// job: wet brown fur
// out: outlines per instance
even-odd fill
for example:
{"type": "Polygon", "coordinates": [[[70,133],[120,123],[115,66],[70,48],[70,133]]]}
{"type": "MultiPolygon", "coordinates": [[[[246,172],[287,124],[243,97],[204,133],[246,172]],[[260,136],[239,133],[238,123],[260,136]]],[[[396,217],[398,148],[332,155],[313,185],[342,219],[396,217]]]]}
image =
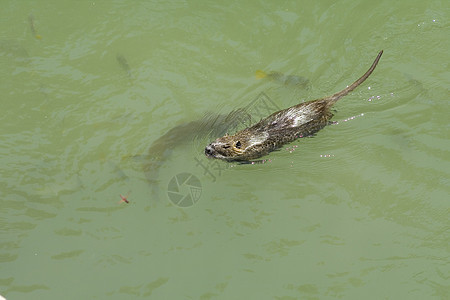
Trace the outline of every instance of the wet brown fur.
{"type": "Polygon", "coordinates": [[[213,142],[205,148],[205,153],[208,157],[221,159],[227,161],[234,161],[247,162],[261,157],[300,137],[310,136],[318,131],[327,125],[332,116],[330,109],[338,100],[352,91],[367,79],[377,65],[383,51],[380,51],[373,63],[367,72],[352,84],[343,90],[331,96],[298,104],[289,108],[276,112],[252,126],[236,133],[230,136],[226,135],[213,142]]]}

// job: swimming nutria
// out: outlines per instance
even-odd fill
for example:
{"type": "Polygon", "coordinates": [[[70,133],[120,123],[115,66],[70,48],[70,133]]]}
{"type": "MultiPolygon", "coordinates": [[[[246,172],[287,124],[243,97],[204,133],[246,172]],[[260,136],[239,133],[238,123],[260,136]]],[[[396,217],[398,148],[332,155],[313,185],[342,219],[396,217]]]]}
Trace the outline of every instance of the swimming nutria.
{"type": "Polygon", "coordinates": [[[312,135],[327,125],[329,120],[333,116],[330,110],[333,104],[353,90],[366,80],[375,68],[383,52],[384,51],[380,51],[375,60],[367,72],[352,84],[343,90],[331,96],[307,102],[301,103],[291,107],[274,113],[256,124],[233,135],[226,135],[209,144],[205,149],[205,155],[209,157],[229,161],[248,162],[263,156],[287,143],[291,142],[298,138],[312,135]]]}

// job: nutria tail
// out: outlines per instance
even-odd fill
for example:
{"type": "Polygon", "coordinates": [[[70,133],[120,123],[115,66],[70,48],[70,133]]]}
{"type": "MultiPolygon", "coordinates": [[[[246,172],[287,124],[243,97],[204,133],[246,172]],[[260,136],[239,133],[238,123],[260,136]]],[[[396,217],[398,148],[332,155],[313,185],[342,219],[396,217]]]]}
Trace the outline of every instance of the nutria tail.
{"type": "Polygon", "coordinates": [[[383,53],[382,49],[377,56],[373,63],[366,73],[357,80],[352,84],[343,90],[331,96],[322,99],[327,101],[328,106],[331,106],[341,98],[346,95],[357,87],[367,79],[374,70],[376,67],[383,53]]]}

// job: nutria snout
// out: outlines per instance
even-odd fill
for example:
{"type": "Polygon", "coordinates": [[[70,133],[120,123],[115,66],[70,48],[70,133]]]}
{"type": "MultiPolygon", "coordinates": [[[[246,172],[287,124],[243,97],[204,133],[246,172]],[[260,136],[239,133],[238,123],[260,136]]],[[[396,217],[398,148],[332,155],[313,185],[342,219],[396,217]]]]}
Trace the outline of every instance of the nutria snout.
{"type": "Polygon", "coordinates": [[[214,150],[212,146],[213,145],[208,145],[205,149],[205,155],[208,156],[213,156],[214,150]]]}

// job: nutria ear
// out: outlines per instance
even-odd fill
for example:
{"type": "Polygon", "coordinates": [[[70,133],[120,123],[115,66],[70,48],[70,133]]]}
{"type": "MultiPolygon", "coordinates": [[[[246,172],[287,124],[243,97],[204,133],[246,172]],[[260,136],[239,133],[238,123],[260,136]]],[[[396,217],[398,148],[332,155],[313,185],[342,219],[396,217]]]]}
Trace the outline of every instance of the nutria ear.
{"type": "Polygon", "coordinates": [[[228,135],[228,133],[225,133],[225,137],[229,136],[228,135]]]}

